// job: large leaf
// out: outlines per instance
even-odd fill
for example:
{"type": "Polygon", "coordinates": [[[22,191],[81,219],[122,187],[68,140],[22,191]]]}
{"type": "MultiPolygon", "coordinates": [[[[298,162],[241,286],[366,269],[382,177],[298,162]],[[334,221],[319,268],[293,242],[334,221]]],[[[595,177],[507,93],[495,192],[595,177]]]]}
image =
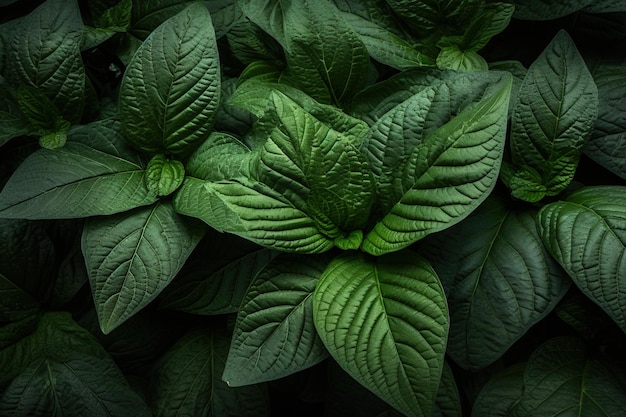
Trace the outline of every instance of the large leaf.
{"type": "Polygon", "coordinates": [[[434,271],[424,260],[411,252],[406,251],[377,258],[355,253],[347,253],[340,255],[331,262],[318,282],[313,301],[315,325],[322,340],[332,356],[351,376],[391,405],[408,416],[430,416],[437,393],[442,372],[448,327],[448,314],[444,291],[434,271]]]}
{"type": "Polygon", "coordinates": [[[66,119],[75,123],[79,122],[84,108],[85,73],[80,53],[80,48],[83,31],[83,25],[77,1],[72,0],[48,0],[12,27],[11,40],[7,44],[5,73],[8,82],[15,87],[24,84],[37,88],[46,95],[66,119]]]}
{"type": "Polygon", "coordinates": [[[623,294],[626,290],[626,216],[623,209],[626,202],[626,187],[614,186],[582,187],[570,195],[564,200],[546,205],[538,212],[538,222],[539,232],[548,250],[563,267],[582,291],[595,302],[626,332],[626,298],[623,294]]]}
{"type": "Polygon", "coordinates": [[[175,416],[180,417],[213,416],[236,417],[260,417],[269,416],[269,406],[266,392],[263,386],[258,385],[236,388],[229,387],[220,378],[223,372],[229,347],[229,339],[224,334],[204,328],[187,333],[156,363],[151,381],[151,407],[153,415],[159,417],[175,416]]]}
{"type": "Polygon", "coordinates": [[[364,251],[377,255],[401,249],[429,234],[449,227],[463,219],[487,197],[495,185],[501,161],[506,131],[508,104],[511,84],[510,79],[496,93],[464,111],[422,141],[411,154],[407,172],[411,175],[410,180],[401,179],[404,173],[395,173],[400,179],[401,190],[394,190],[394,195],[402,195],[399,199],[366,237],[362,247],[364,251]]]}
{"type": "Polygon", "coordinates": [[[184,218],[175,213],[170,202],[164,201],[150,206],[114,216],[94,218],[87,222],[83,231],[82,246],[102,333],[108,333],[144,307],[156,297],[174,277],[205,232],[194,220],[184,218]]]}
{"type": "Polygon", "coordinates": [[[444,1],[436,0],[386,0],[387,2],[401,18],[405,20],[410,24],[412,29],[417,32],[420,36],[426,36],[437,30],[448,25],[452,26],[455,24],[462,26],[464,22],[469,21],[479,9],[480,1],[474,0],[448,0],[444,1]]]}
{"type": "Polygon", "coordinates": [[[594,358],[581,341],[573,338],[563,337],[550,340],[538,348],[529,359],[524,372],[524,388],[521,398],[508,415],[519,417],[534,415],[593,416],[604,417],[616,417],[626,414],[626,402],[625,387],[620,382],[621,377],[619,374],[622,370],[598,358],[594,358]]]}
{"type": "Polygon", "coordinates": [[[594,68],[593,76],[598,89],[599,103],[598,116],[595,121],[593,130],[583,149],[584,154],[622,178],[626,180],[626,101],[622,100],[626,93],[626,68],[622,65],[601,64],[594,68]]]}
{"type": "Polygon", "coordinates": [[[155,202],[157,197],[149,191],[145,184],[145,162],[129,149],[120,131],[119,123],[108,119],[72,129],[69,133],[68,141],[63,148],[53,150],[41,149],[29,156],[14,173],[0,194],[0,217],[9,218],[43,219],[58,218],[74,218],[117,213],[155,202]]]}
{"type": "Polygon", "coordinates": [[[463,222],[424,240],[421,251],[431,262],[445,288],[450,311],[450,337],[448,343],[448,354],[465,369],[478,370],[485,367],[497,359],[533,325],[550,312],[565,293],[569,286],[569,281],[541,243],[541,239],[536,229],[534,211],[509,211],[500,200],[489,198],[463,222]]]}
{"type": "Polygon", "coordinates": [[[130,33],[142,40],[145,40],[151,32],[168,19],[185,9],[185,7],[192,1],[170,0],[133,0],[131,11],[131,24],[130,33]]]}
{"type": "Polygon", "coordinates": [[[139,149],[148,152],[168,152],[176,154],[185,154],[208,137],[215,117],[220,94],[219,60],[214,32],[208,10],[203,5],[195,3],[165,22],[151,33],[130,61],[123,78],[120,93],[120,115],[127,138],[139,149]]]}
{"type": "Polygon", "coordinates": [[[327,262],[323,259],[299,255],[283,255],[270,262],[253,280],[239,309],[230,350],[222,378],[231,386],[239,386],[277,379],[310,367],[325,359],[328,354],[317,334],[313,320],[313,292],[327,262]]]}
{"type": "Polygon", "coordinates": [[[524,387],[524,375],[525,363],[520,363],[497,373],[482,387],[480,392],[474,403],[471,416],[476,417],[490,416],[491,417],[511,417],[510,411],[516,404],[522,395],[524,387]]]}
{"type": "Polygon", "coordinates": [[[576,47],[566,32],[560,31],[548,46],[531,66],[523,82],[513,113],[510,139],[512,160],[517,172],[506,175],[505,179],[512,191],[513,196],[532,202],[537,201],[545,195],[550,196],[556,195],[566,188],[574,176],[582,148],[593,127],[598,107],[598,91],[593,79],[576,47]]]}
{"type": "Polygon", "coordinates": [[[326,251],[334,247],[334,242],[320,232],[314,220],[301,210],[297,208],[283,196],[262,183],[252,182],[243,178],[234,180],[212,183],[193,178],[187,178],[176,194],[173,204],[176,212],[198,218],[217,230],[235,234],[250,240],[260,245],[284,251],[294,252],[317,253],[326,251]]]}

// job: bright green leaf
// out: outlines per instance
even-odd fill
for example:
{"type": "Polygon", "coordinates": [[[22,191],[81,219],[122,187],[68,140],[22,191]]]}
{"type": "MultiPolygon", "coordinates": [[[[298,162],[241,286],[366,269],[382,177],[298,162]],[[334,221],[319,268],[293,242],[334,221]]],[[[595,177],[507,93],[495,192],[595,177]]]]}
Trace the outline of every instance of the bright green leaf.
{"type": "Polygon", "coordinates": [[[250,150],[241,142],[232,136],[228,134],[220,132],[212,132],[207,139],[189,157],[185,163],[185,169],[188,175],[205,180],[217,181],[240,176],[245,170],[245,165],[248,160],[250,150]]]}
{"type": "Polygon", "coordinates": [[[85,226],[82,238],[82,246],[101,329],[105,335],[135,314],[152,301],[167,285],[174,277],[203,235],[204,230],[196,223],[175,213],[170,202],[159,202],[151,206],[113,216],[90,219],[85,226]]]}
{"type": "Polygon", "coordinates": [[[181,161],[171,159],[167,159],[163,154],[157,154],[149,162],[146,169],[146,184],[150,192],[158,196],[167,196],[174,192],[183,182],[185,174],[185,169],[181,161]]]}
{"type": "Polygon", "coordinates": [[[134,146],[143,151],[153,153],[167,152],[177,154],[186,154],[207,138],[212,127],[220,96],[220,84],[219,61],[215,37],[208,10],[201,4],[195,3],[169,19],[151,33],[132,58],[125,72],[120,89],[120,115],[126,137],[134,146]]]}
{"type": "Polygon", "coordinates": [[[400,199],[366,236],[362,247],[365,252],[378,255],[401,249],[429,234],[449,227],[463,219],[487,197],[495,185],[501,161],[505,137],[511,83],[509,79],[498,92],[465,110],[425,139],[411,154],[411,188],[404,190],[400,199]]]}
{"type": "Polygon", "coordinates": [[[448,328],[448,314],[444,291],[434,271],[422,258],[407,251],[377,258],[355,253],[347,253],[337,256],[329,265],[318,282],[313,301],[315,325],[322,340],[332,356],[351,376],[391,405],[408,416],[430,416],[437,393],[442,372],[448,328]]]}
{"type": "Polygon", "coordinates": [[[260,417],[269,416],[269,404],[265,388],[259,385],[236,388],[229,387],[220,378],[224,368],[229,346],[229,338],[224,335],[206,328],[201,328],[186,334],[156,363],[151,383],[151,408],[154,416],[159,417],[175,416],[180,417],[213,416],[236,417],[260,417]]]}
{"type": "Polygon", "coordinates": [[[460,50],[456,45],[442,48],[436,60],[437,66],[441,69],[468,71],[485,71],[488,69],[488,65],[484,58],[483,58],[474,51],[470,50],[460,50]]]}
{"type": "Polygon", "coordinates": [[[72,129],[69,133],[69,138],[65,146],[56,150],[41,149],[29,156],[14,173],[0,194],[0,217],[9,218],[43,219],[58,218],[74,218],[117,213],[152,203],[156,200],[156,196],[149,192],[145,184],[145,164],[127,145],[120,132],[120,124],[108,119],[72,129]]]}
{"type": "Polygon", "coordinates": [[[556,262],[552,259],[543,246],[535,224],[535,213],[531,211],[509,211],[500,200],[489,198],[464,221],[423,241],[421,252],[430,261],[441,280],[446,292],[450,313],[450,335],[447,352],[454,361],[464,368],[474,371],[484,368],[502,356],[512,344],[525,334],[527,330],[550,312],[569,288],[569,281],[556,262]]]}
{"type": "Polygon", "coordinates": [[[623,208],[626,203],[626,188],[618,186],[582,187],[570,195],[564,200],[545,205],[539,212],[537,221],[541,238],[549,251],[567,272],[581,290],[585,294],[596,303],[626,332],[626,298],[622,295],[626,290],[626,265],[623,261],[626,255],[626,217],[623,208]]]}

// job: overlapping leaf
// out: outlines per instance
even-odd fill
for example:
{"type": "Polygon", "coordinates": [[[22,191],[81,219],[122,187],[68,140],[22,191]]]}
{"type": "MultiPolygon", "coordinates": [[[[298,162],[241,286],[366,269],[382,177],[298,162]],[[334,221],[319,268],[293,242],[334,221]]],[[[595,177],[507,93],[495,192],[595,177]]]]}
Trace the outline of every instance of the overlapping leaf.
{"type": "Polygon", "coordinates": [[[82,246],[102,333],[108,333],[151,302],[175,276],[203,234],[203,229],[191,219],[186,219],[174,212],[170,202],[163,201],[154,205],[115,216],[90,219],[85,226],[82,239],[82,246]]]}
{"type": "Polygon", "coordinates": [[[200,3],[191,5],[165,22],[152,32],[132,58],[125,72],[120,91],[120,114],[127,139],[141,150],[154,153],[162,152],[185,154],[207,138],[212,127],[220,96],[219,60],[214,32],[208,10],[200,3]]]}
{"type": "Polygon", "coordinates": [[[531,211],[508,211],[500,200],[492,198],[487,200],[462,223],[426,239],[421,247],[425,257],[431,261],[446,291],[450,312],[450,338],[448,344],[448,354],[463,368],[474,370],[483,368],[496,360],[533,325],[551,311],[569,287],[569,281],[557,264],[546,251],[536,230],[535,213],[531,211]]]}
{"type": "Polygon", "coordinates": [[[322,340],[332,356],[351,376],[407,416],[430,416],[437,393],[442,372],[448,327],[448,311],[442,287],[434,271],[424,260],[411,252],[406,251],[377,258],[367,257],[361,254],[345,253],[333,259],[318,282],[313,301],[315,325],[322,340]]]}
{"type": "Polygon", "coordinates": [[[411,154],[409,162],[412,183],[396,203],[365,238],[362,248],[369,253],[378,255],[401,249],[429,234],[449,227],[463,219],[485,199],[494,187],[501,161],[505,137],[511,83],[509,79],[496,93],[462,112],[422,141],[411,154]]]}
{"type": "Polygon", "coordinates": [[[12,175],[0,194],[0,216],[6,218],[46,219],[55,218],[76,218],[117,213],[155,202],[157,197],[149,191],[145,184],[145,162],[129,149],[120,131],[119,123],[109,120],[104,120],[76,128],[69,132],[69,140],[63,148],[54,150],[41,149],[29,156],[12,175]]]}
{"type": "Polygon", "coordinates": [[[546,205],[540,211],[537,219],[540,234],[545,245],[550,252],[563,267],[581,290],[596,303],[626,332],[626,299],[623,295],[626,289],[626,215],[623,208],[626,203],[626,188],[618,186],[582,187],[570,195],[564,200],[546,205]]]}

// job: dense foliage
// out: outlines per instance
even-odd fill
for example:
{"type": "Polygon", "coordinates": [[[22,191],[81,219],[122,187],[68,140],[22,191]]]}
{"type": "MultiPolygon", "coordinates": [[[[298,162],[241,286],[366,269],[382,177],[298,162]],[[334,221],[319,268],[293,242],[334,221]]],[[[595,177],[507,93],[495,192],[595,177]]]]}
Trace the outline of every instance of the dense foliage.
{"type": "Polygon", "coordinates": [[[162,0],[0,1],[0,416],[280,416],[284,415],[457,417],[590,416],[626,416],[626,110],[626,6],[623,1],[469,0],[222,0],[200,1],[162,0]]]}

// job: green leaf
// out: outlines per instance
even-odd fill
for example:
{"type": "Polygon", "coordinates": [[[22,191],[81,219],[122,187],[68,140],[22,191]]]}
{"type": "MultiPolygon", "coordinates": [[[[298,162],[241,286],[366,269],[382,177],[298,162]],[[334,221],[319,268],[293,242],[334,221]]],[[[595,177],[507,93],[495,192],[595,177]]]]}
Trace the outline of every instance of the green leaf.
{"type": "Polygon", "coordinates": [[[626,188],[618,186],[582,187],[571,194],[564,200],[546,205],[539,212],[537,221],[540,235],[548,250],[567,272],[582,292],[596,303],[626,332],[626,297],[622,296],[626,287],[626,266],[622,261],[626,252],[626,217],[622,208],[626,201],[626,188]]]}
{"type": "Polygon", "coordinates": [[[622,65],[613,65],[605,63],[601,63],[594,68],[593,77],[598,89],[599,102],[598,115],[591,134],[583,149],[585,154],[596,162],[622,178],[626,180],[626,102],[622,99],[626,93],[626,67],[622,65]]]}
{"type": "Polygon", "coordinates": [[[35,329],[39,320],[40,306],[33,298],[0,273],[0,350],[5,348],[17,342],[35,329]]]}
{"type": "Polygon", "coordinates": [[[594,358],[580,340],[568,337],[562,337],[550,340],[539,347],[531,356],[525,369],[523,393],[517,404],[508,415],[519,417],[533,415],[565,415],[610,417],[623,415],[626,411],[626,402],[625,387],[620,382],[619,368],[598,358],[594,358]]]}
{"type": "Polygon", "coordinates": [[[145,164],[133,151],[129,150],[120,132],[119,123],[108,119],[72,129],[69,133],[69,140],[63,148],[53,150],[41,149],[29,156],[14,173],[0,194],[0,217],[34,219],[73,218],[112,214],[153,203],[157,198],[145,187],[144,170],[145,164]]]}
{"type": "MultiPolygon", "coordinates": [[[[510,143],[513,164],[519,169],[533,168],[541,177],[540,185],[545,186],[547,196],[556,195],[565,189],[573,178],[582,148],[591,131],[597,115],[598,101],[598,92],[594,81],[577,49],[566,32],[560,31],[548,46],[531,66],[524,80],[513,112],[510,143]]],[[[524,180],[530,180],[529,176],[524,176],[524,180]]]]}
{"type": "Polygon", "coordinates": [[[64,121],[61,114],[57,109],[52,101],[42,92],[36,88],[28,85],[21,85],[17,90],[16,96],[19,108],[22,113],[30,125],[33,131],[41,135],[57,131],[61,127],[59,122],[64,121]]]}
{"type": "Polygon", "coordinates": [[[436,0],[385,0],[401,18],[410,24],[411,28],[420,36],[426,36],[439,29],[443,26],[456,24],[462,26],[467,21],[471,20],[479,10],[481,2],[476,0],[450,0],[443,2],[436,0]]]}
{"type": "Polygon", "coordinates": [[[512,366],[494,375],[482,388],[473,406],[471,417],[478,417],[485,416],[496,417],[511,417],[511,411],[516,405],[523,393],[524,387],[524,375],[525,363],[521,363],[512,366]]]}
{"type": "Polygon", "coordinates": [[[185,163],[185,168],[188,175],[194,177],[205,180],[216,181],[238,177],[245,171],[245,166],[249,159],[250,150],[241,142],[229,134],[220,132],[212,132],[209,136],[189,157],[185,163]]]}
{"type": "Polygon", "coordinates": [[[431,236],[423,241],[420,252],[430,261],[445,288],[450,312],[450,333],[447,352],[454,361],[465,369],[477,371],[496,361],[521,337],[536,323],[552,311],[569,287],[569,281],[559,266],[550,256],[542,244],[536,228],[534,211],[508,210],[503,201],[490,197],[464,221],[440,233],[431,236]]]}
{"type": "Polygon", "coordinates": [[[206,2],[206,5],[210,12],[214,27],[218,39],[225,35],[236,25],[244,20],[245,16],[239,5],[237,0],[223,0],[219,1],[206,2]]]}
{"type": "Polygon", "coordinates": [[[437,65],[440,69],[444,69],[466,71],[485,71],[488,69],[488,65],[484,58],[483,58],[474,51],[470,50],[461,50],[456,45],[442,48],[436,60],[437,65]]]}
{"type": "Polygon", "coordinates": [[[515,8],[512,4],[506,3],[495,2],[485,4],[482,9],[478,17],[474,18],[472,22],[465,31],[463,38],[463,44],[467,50],[477,51],[485,47],[492,38],[506,29],[509,24],[515,8]]]}
{"type": "Polygon", "coordinates": [[[239,309],[231,346],[222,379],[231,387],[245,385],[277,379],[313,366],[326,358],[328,354],[317,334],[313,320],[313,291],[327,263],[322,259],[299,255],[283,255],[272,260],[253,280],[239,309]]]}
{"type": "Polygon", "coordinates": [[[3,127],[0,131],[0,147],[7,143],[10,140],[16,137],[28,134],[30,130],[26,121],[22,118],[8,112],[0,111],[0,125],[3,127]]]}
{"type": "Polygon", "coordinates": [[[176,211],[182,214],[198,218],[217,230],[235,234],[250,240],[260,245],[279,250],[291,252],[318,253],[326,251],[333,247],[333,241],[319,231],[316,223],[304,212],[295,206],[282,195],[262,183],[252,182],[243,178],[213,183],[191,178],[187,178],[175,196],[173,204],[176,211]]]}
{"type": "Polygon", "coordinates": [[[203,328],[185,334],[157,363],[151,381],[151,407],[153,415],[157,417],[177,416],[182,417],[193,417],[203,415],[233,417],[260,417],[269,416],[269,402],[264,387],[259,385],[236,388],[229,387],[220,379],[224,366],[229,347],[229,338],[220,333],[203,328]]]}
{"type": "Polygon", "coordinates": [[[626,12],[626,5],[620,0],[595,0],[597,1],[588,2],[588,6],[584,7],[584,11],[590,13],[605,13],[626,12]]]}
{"type": "Polygon", "coordinates": [[[495,185],[501,161],[506,131],[508,104],[511,84],[510,77],[497,93],[468,108],[423,140],[410,156],[410,188],[401,190],[403,194],[399,200],[365,237],[362,247],[365,252],[378,255],[401,249],[429,234],[449,227],[462,220],[487,197],[495,185]]]}
{"type": "Polygon", "coordinates": [[[185,174],[185,169],[181,161],[170,159],[161,154],[156,154],[150,161],[146,169],[146,184],[150,192],[158,196],[167,196],[174,192],[182,184],[185,174]]]}
{"type": "Polygon", "coordinates": [[[317,285],[313,301],[315,325],[322,340],[332,356],[351,376],[391,405],[408,416],[430,416],[436,396],[442,372],[448,327],[448,315],[444,292],[434,271],[424,260],[411,252],[406,251],[374,259],[358,253],[345,253],[335,258],[324,272],[317,285]]]}
{"type": "Polygon", "coordinates": [[[131,11],[131,27],[129,31],[135,37],[143,41],[147,38],[149,34],[168,19],[185,9],[192,1],[170,0],[133,0],[131,11]]]}
{"type": "Polygon", "coordinates": [[[356,33],[367,49],[370,56],[376,60],[393,68],[400,70],[416,67],[430,66],[434,66],[435,63],[432,58],[415,49],[406,41],[386,28],[376,23],[351,13],[342,12],[341,16],[356,33]]]}
{"type": "Polygon", "coordinates": [[[444,362],[443,370],[433,410],[433,417],[462,417],[462,407],[461,400],[457,386],[452,369],[447,362],[444,362]]]}
{"type": "Polygon", "coordinates": [[[232,235],[210,232],[196,248],[194,254],[190,257],[174,280],[160,296],[159,304],[161,308],[173,309],[199,315],[213,315],[237,312],[250,284],[260,270],[280,252],[260,247],[248,241],[232,235]]]}
{"type": "Polygon", "coordinates": [[[101,329],[105,335],[135,314],[152,301],[172,280],[203,235],[204,231],[198,224],[175,213],[170,202],[159,202],[154,205],[114,216],[90,219],[85,225],[82,240],[82,246],[101,329]]]}
{"type": "Polygon", "coordinates": [[[571,14],[584,8],[594,3],[594,0],[514,0],[515,10],[514,17],[518,19],[531,20],[553,20],[571,14]]]}
{"type": "Polygon", "coordinates": [[[12,30],[10,41],[7,45],[5,74],[8,82],[14,86],[26,85],[37,88],[51,101],[65,119],[73,123],[80,122],[84,107],[85,73],[80,53],[80,48],[83,31],[83,26],[77,1],[48,0],[16,24],[12,30]]]}
{"type": "Polygon", "coordinates": [[[151,33],[132,58],[125,72],[120,89],[120,116],[127,139],[140,150],[152,153],[186,154],[209,136],[214,120],[220,94],[219,60],[214,32],[208,10],[201,4],[195,3],[165,22],[151,33]]]}

